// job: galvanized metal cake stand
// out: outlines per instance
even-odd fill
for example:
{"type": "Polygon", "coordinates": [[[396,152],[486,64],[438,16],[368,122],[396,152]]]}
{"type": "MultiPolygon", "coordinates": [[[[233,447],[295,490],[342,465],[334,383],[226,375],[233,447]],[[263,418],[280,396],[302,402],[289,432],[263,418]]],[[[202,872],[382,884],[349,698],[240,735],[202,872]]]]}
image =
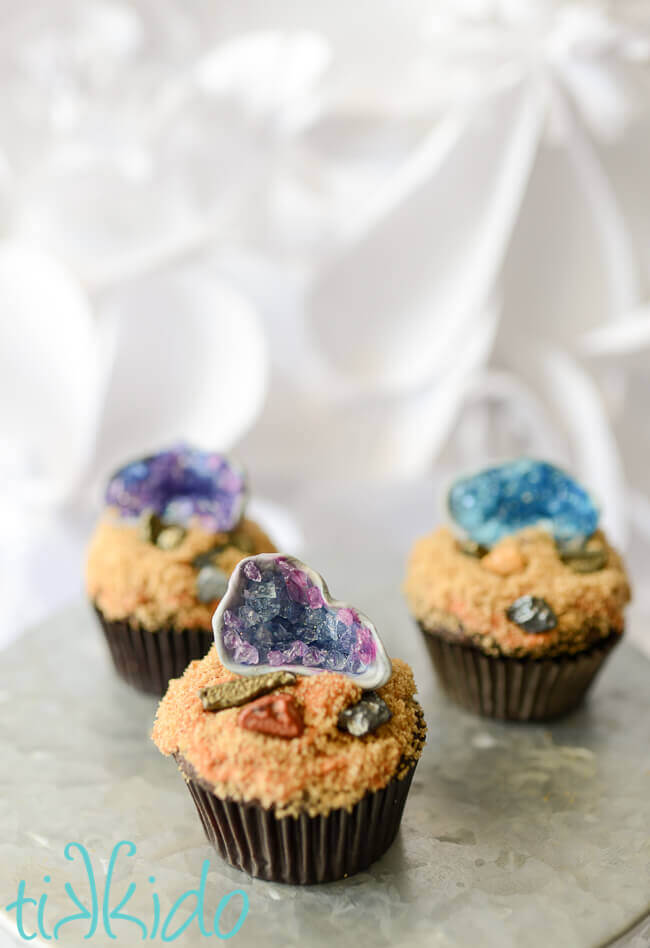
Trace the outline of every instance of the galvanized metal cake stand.
{"type": "MultiPolygon", "coordinates": [[[[30,897],[47,896],[43,914],[46,931],[74,908],[64,890],[67,882],[87,902],[91,894],[79,848],[64,859],[66,843],[81,843],[92,864],[100,901],[114,845],[125,840],[136,845],[131,857],[123,847],[114,867],[110,911],[133,881],[135,889],[124,911],[140,919],[151,934],[157,898],[162,920],[183,893],[198,886],[205,859],[210,863],[205,885],[205,915],[211,917],[223,897],[238,888],[249,898],[249,914],[231,943],[246,946],[433,946],[594,948],[606,944],[645,948],[650,945],[650,662],[626,642],[615,652],[587,703],[564,721],[550,726],[505,724],[478,719],[450,705],[436,688],[424,646],[407,614],[399,590],[407,547],[434,519],[434,503],[424,488],[405,499],[387,490],[299,491],[293,497],[293,509],[311,543],[300,554],[327,578],[333,593],[351,601],[374,619],[391,653],[413,663],[429,728],[428,746],[417,770],[399,837],[386,856],[367,872],[338,883],[301,889],[255,881],[225,866],[207,845],[189,795],[172,762],[161,757],[148,738],[156,701],[131,690],[115,677],[94,619],[86,606],[72,606],[17,641],[0,656],[0,943],[25,944],[15,934],[15,911],[6,911],[23,879],[30,897]]],[[[143,933],[135,922],[114,921],[114,942],[99,919],[95,933],[85,941],[89,922],[71,922],[58,931],[61,945],[138,945],[143,933]]],[[[220,926],[225,933],[238,917],[239,895],[224,908],[220,926]]],[[[176,944],[201,945],[205,940],[194,920],[176,944]]],[[[34,931],[35,909],[24,910],[29,930],[34,931]]]]}

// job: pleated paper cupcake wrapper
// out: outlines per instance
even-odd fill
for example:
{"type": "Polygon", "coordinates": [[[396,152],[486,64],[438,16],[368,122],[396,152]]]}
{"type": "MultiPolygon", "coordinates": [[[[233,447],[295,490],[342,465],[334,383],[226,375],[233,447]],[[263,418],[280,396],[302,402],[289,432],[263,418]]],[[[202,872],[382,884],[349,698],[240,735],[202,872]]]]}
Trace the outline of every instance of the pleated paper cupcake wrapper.
{"type": "Polygon", "coordinates": [[[486,655],[472,645],[451,642],[444,638],[442,633],[431,632],[420,625],[440,683],[447,695],[459,705],[482,716],[513,721],[545,721],[561,716],[578,707],[609,654],[621,638],[615,631],[600,643],[580,653],[543,659],[522,659],[486,655]]]}
{"type": "Polygon", "coordinates": [[[115,668],[119,676],[134,688],[160,697],[165,694],[170,679],[181,676],[189,663],[206,655],[214,641],[212,630],[198,628],[178,630],[172,627],[164,627],[152,632],[142,627],[134,627],[127,621],[108,621],[99,609],[94,606],[103,630],[115,668]]]}
{"type": "Polygon", "coordinates": [[[400,777],[394,777],[383,789],[368,793],[349,811],[340,807],[324,816],[275,817],[273,808],[267,809],[258,804],[218,798],[199,782],[188,775],[188,766],[181,757],[176,757],[198,811],[207,838],[224,860],[237,869],[264,880],[297,885],[305,885],[335,881],[362,871],[386,852],[396,837],[417,761],[413,761],[400,777]]]}

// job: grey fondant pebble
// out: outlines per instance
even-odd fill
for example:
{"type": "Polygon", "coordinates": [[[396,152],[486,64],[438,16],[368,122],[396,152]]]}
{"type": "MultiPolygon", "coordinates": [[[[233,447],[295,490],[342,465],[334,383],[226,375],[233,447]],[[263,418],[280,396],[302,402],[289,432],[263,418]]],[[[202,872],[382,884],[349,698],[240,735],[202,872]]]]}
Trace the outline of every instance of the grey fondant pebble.
{"type": "Polygon", "coordinates": [[[520,597],[507,608],[506,612],[508,619],[518,625],[525,631],[531,633],[539,633],[551,630],[557,626],[557,618],[551,606],[542,598],[529,595],[525,595],[520,597]]]}
{"type": "Polygon", "coordinates": [[[366,691],[358,703],[341,711],[338,718],[338,727],[356,737],[360,737],[373,731],[392,717],[392,713],[385,702],[376,691],[366,691]]]}
{"type": "Polygon", "coordinates": [[[224,571],[213,565],[206,565],[201,568],[198,574],[196,582],[197,596],[200,601],[205,602],[210,602],[222,598],[227,590],[228,584],[228,578],[224,571]]]}

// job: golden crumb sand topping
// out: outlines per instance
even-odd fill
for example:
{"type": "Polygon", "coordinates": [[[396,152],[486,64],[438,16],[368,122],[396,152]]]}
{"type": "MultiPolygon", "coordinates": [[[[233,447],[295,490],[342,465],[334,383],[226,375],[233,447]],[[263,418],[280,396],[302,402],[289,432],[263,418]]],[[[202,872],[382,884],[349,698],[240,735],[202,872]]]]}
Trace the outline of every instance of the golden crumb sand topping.
{"type": "Polygon", "coordinates": [[[176,628],[211,628],[211,619],[219,600],[203,604],[196,596],[197,569],[191,563],[197,555],[223,543],[225,548],[215,556],[214,563],[229,576],[239,561],[252,553],[275,552],[275,547],[262,529],[252,521],[244,519],[237,528],[237,535],[248,541],[250,552],[245,552],[234,544],[228,534],[208,533],[196,527],[188,529],[181,543],[172,550],[164,550],[141,538],[139,526],[123,522],[109,509],[98,524],[89,546],[86,570],[86,586],[90,598],[109,621],[127,619],[152,631],[170,625],[176,628]]]}
{"type": "Polygon", "coordinates": [[[410,667],[404,661],[394,660],[392,678],[378,691],[393,714],[390,720],[360,739],[338,729],[337,722],[340,711],[358,701],[363,691],[350,678],[338,673],[327,672],[299,677],[296,685],[277,688],[275,693],[291,694],[303,715],[304,730],[301,736],[291,739],[273,737],[245,729],[238,722],[241,707],[215,712],[205,711],[198,693],[204,687],[239,677],[223,668],[213,645],[207,656],[190,664],[181,678],[172,680],[158,710],[151,737],[164,755],[179,754],[200,780],[208,784],[218,797],[259,803],[266,808],[273,806],[278,817],[306,812],[311,816],[342,807],[351,808],[368,791],[383,788],[394,775],[401,775],[404,758],[419,758],[425,730],[418,703],[414,700],[415,686],[410,667]]]}
{"type": "Polygon", "coordinates": [[[605,562],[603,567],[592,572],[578,573],[561,559],[552,535],[540,528],[529,528],[501,539],[483,559],[462,553],[458,542],[449,529],[440,528],[416,542],[410,555],[404,589],[412,613],[425,629],[442,631],[460,638],[468,638],[489,654],[538,657],[581,650],[615,631],[622,633],[624,624],[623,609],[630,597],[629,583],[620,555],[609,545],[602,531],[597,531],[586,545],[590,549],[603,551],[605,562]],[[550,605],[558,619],[557,627],[547,632],[531,634],[507,619],[506,610],[515,600],[524,595],[541,597],[550,605]]]}

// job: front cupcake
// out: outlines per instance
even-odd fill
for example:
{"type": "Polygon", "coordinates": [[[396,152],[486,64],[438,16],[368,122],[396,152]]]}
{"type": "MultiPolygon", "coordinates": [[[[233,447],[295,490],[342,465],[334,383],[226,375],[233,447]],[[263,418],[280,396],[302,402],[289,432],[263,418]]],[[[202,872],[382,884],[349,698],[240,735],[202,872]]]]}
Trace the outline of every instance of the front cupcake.
{"type": "Polygon", "coordinates": [[[261,527],[244,517],[246,485],[244,473],[226,456],[181,446],[128,464],[112,477],[106,491],[106,509],[92,537],[88,553],[86,575],[87,592],[101,622],[117,672],[135,688],[161,696],[170,678],[180,675],[190,661],[206,654],[212,643],[212,616],[227,587],[229,577],[239,560],[251,554],[276,549],[261,527]]]}
{"type": "Polygon", "coordinates": [[[464,534],[461,539],[444,527],[416,542],[408,562],[405,592],[412,613],[421,628],[440,681],[447,694],[462,706],[485,716],[515,720],[545,720],[561,715],[578,706],[612,648],[620,641],[624,628],[623,610],[631,595],[621,558],[598,527],[598,511],[586,491],[564,472],[545,462],[520,459],[456,481],[448,495],[449,512],[464,534]]]}
{"type": "Polygon", "coordinates": [[[171,681],[157,714],[152,737],[163,754],[173,755],[192,795],[208,839],[228,863],[262,879],[297,884],[333,881],[364,869],[385,852],[397,834],[411,780],[424,743],[425,727],[410,668],[402,661],[389,662],[374,625],[356,609],[332,599],[321,577],[299,561],[284,555],[260,555],[241,561],[231,577],[229,588],[214,617],[215,646],[203,660],[192,663],[180,679],[171,681]]]}

